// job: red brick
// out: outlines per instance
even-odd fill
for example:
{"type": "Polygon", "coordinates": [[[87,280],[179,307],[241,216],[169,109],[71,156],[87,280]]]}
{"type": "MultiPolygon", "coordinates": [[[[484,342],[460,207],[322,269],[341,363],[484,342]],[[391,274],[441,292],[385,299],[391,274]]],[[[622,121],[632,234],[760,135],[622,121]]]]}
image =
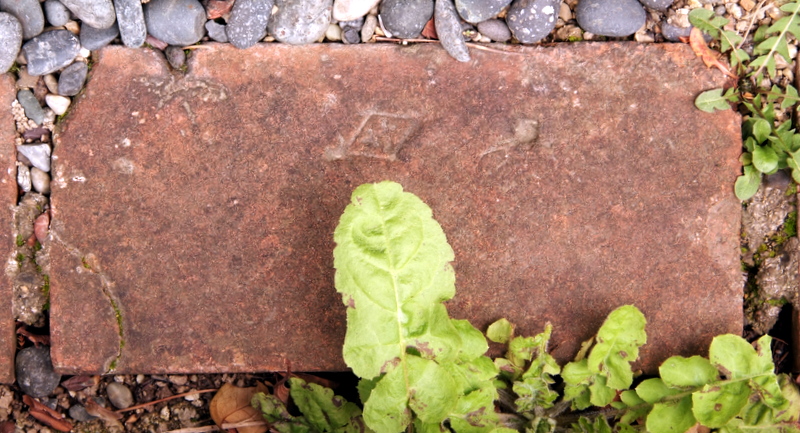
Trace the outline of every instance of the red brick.
{"type": "Polygon", "coordinates": [[[642,368],[651,371],[668,355],[702,353],[716,333],[741,333],[741,286],[738,246],[740,207],[732,192],[741,146],[739,116],[730,111],[707,114],[694,109],[693,100],[700,91],[723,85],[723,76],[702,66],[686,45],[602,43],[530,47],[510,54],[473,50],[471,63],[454,62],[438,46],[318,45],[301,47],[273,44],[243,50],[213,44],[194,51],[186,76],[170,70],[155,52],[114,47],[101,51],[84,95],[75,104],[56,144],[52,200],[55,243],[51,256],[53,362],[64,373],[100,373],[113,364],[119,372],[207,372],[277,370],[340,370],[345,310],[333,286],[332,233],[354,187],[362,183],[391,178],[429,203],[456,253],[457,295],[448,305],[452,315],[482,326],[505,316],[524,334],[540,332],[546,320],[554,323],[553,353],[561,362],[573,356],[582,340],[589,338],[612,309],[632,302],[648,316],[649,343],[642,352],[642,368]],[[122,340],[111,301],[116,304],[122,326],[122,340]]]}
{"type": "MultiPolygon", "coordinates": [[[[0,175],[0,219],[6,229],[0,230],[0,256],[6,260],[6,265],[14,262],[15,248],[15,240],[12,236],[13,218],[13,208],[16,204],[17,200],[15,130],[15,124],[11,111],[11,104],[16,98],[14,80],[10,74],[0,74],[0,107],[4,107],[0,112],[0,175]]],[[[0,316],[0,383],[10,383],[14,381],[15,331],[14,319],[12,311],[12,305],[13,283],[6,271],[0,273],[0,305],[4,309],[0,316]]]]}

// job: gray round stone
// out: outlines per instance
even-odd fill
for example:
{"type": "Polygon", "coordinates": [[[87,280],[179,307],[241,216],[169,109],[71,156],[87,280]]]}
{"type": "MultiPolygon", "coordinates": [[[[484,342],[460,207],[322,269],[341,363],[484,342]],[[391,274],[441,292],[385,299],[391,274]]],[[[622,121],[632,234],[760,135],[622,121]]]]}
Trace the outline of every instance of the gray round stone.
{"type": "Polygon", "coordinates": [[[454,6],[452,0],[436,0],[435,4],[434,21],[436,32],[442,46],[452,57],[461,62],[466,62],[470,60],[470,55],[463,37],[461,22],[454,6]]]}
{"type": "Polygon", "coordinates": [[[102,29],[98,29],[85,24],[81,25],[80,39],[81,45],[87,49],[94,51],[104,47],[112,42],[119,34],[118,26],[115,24],[108,28],[102,29]]]}
{"type": "Polygon", "coordinates": [[[114,7],[111,0],[61,0],[64,5],[78,18],[85,24],[98,29],[102,29],[107,28],[113,25],[116,19],[114,7]]]}
{"type": "Polygon", "coordinates": [[[0,12],[0,74],[7,72],[14,63],[21,46],[23,35],[22,27],[18,20],[13,15],[4,12],[0,12]]]}
{"type": "Polygon", "coordinates": [[[229,42],[237,48],[244,49],[251,47],[266,36],[268,23],[273,9],[274,0],[236,0],[227,23],[226,32],[229,42]]]}
{"type": "Polygon", "coordinates": [[[148,33],[169,45],[177,45],[182,46],[195,44],[204,36],[205,12],[201,4],[196,0],[152,0],[144,5],[144,15],[148,33]]]}
{"type": "Polygon", "coordinates": [[[50,146],[46,143],[37,143],[33,144],[17,145],[17,151],[28,159],[32,166],[40,169],[45,172],[49,172],[51,167],[51,151],[50,146]]]}
{"type": "Polygon", "coordinates": [[[209,37],[216,42],[227,43],[228,39],[226,31],[226,25],[220,24],[212,20],[210,20],[205,23],[205,27],[209,37]]]}
{"type": "Polygon", "coordinates": [[[75,404],[70,407],[68,412],[70,417],[74,420],[80,422],[87,422],[97,418],[88,413],[83,405],[75,404]]]}
{"type": "Polygon", "coordinates": [[[173,69],[181,69],[185,66],[186,62],[186,55],[182,47],[172,46],[168,46],[164,51],[166,57],[168,62],[173,69]]]}
{"type": "Polygon", "coordinates": [[[613,37],[622,37],[631,35],[644,25],[646,18],[646,12],[640,3],[635,0],[580,0],[576,7],[576,18],[579,25],[583,30],[599,35],[613,37]]]}
{"type": "Polygon", "coordinates": [[[137,48],[144,44],[147,34],[146,25],[141,0],[114,0],[114,3],[120,36],[124,45],[131,48],[137,48]]]}
{"type": "Polygon", "coordinates": [[[70,19],[70,11],[58,0],[46,0],[43,4],[44,13],[47,21],[51,26],[59,27],[65,25],[70,19]]]}
{"type": "Polygon", "coordinates": [[[108,398],[112,405],[119,409],[124,409],[130,407],[134,401],[132,393],[128,387],[121,383],[112,382],[107,385],[106,391],[108,398]]]}
{"type": "Polygon", "coordinates": [[[674,0],[639,0],[640,3],[645,6],[655,10],[664,11],[670,7],[673,4],[674,0]]]}
{"type": "Polygon", "coordinates": [[[383,26],[396,37],[401,38],[414,38],[418,37],[426,24],[430,20],[433,15],[434,9],[434,0],[382,0],[380,8],[380,15],[383,26]]]}
{"type": "Polygon", "coordinates": [[[25,54],[28,64],[27,73],[34,76],[45,75],[56,71],[70,64],[79,53],[81,45],[77,37],[67,30],[55,30],[40,34],[27,42],[22,46],[22,50],[25,54]]]}
{"type": "MultiPolygon", "coordinates": [[[[331,13],[333,0],[276,0],[277,11],[272,16],[268,27],[269,33],[281,42],[296,45],[301,45],[315,42],[323,37],[331,21],[331,13]]],[[[228,36],[232,37],[229,31],[228,36]]]]}
{"type": "Polygon", "coordinates": [[[522,43],[535,43],[548,36],[554,28],[558,18],[558,13],[560,8],[561,0],[514,0],[510,7],[506,18],[506,22],[513,36],[522,43]]]}
{"type": "Polygon", "coordinates": [[[37,347],[30,347],[20,350],[16,357],[16,381],[23,393],[35,398],[41,398],[50,395],[60,383],[61,375],[54,372],[51,360],[49,346],[41,346],[37,347]]]}
{"type": "Polygon", "coordinates": [[[512,0],[455,0],[455,7],[461,17],[466,21],[474,24],[496,17],[502,9],[510,4],[512,0]]]}
{"type": "Polygon", "coordinates": [[[37,125],[41,125],[46,116],[45,112],[31,90],[27,89],[21,89],[17,94],[17,99],[21,106],[23,107],[26,117],[34,121],[37,125]]]}
{"type": "Polygon", "coordinates": [[[0,11],[9,13],[15,17],[22,26],[23,39],[27,40],[41,34],[44,28],[44,16],[41,5],[38,0],[0,0],[0,11]]]}
{"type": "Polygon", "coordinates": [[[689,37],[691,30],[692,26],[684,28],[672,25],[665,21],[661,24],[661,28],[662,34],[666,40],[673,42],[680,42],[680,37],[689,37]]]}
{"type": "Polygon", "coordinates": [[[361,42],[361,38],[360,33],[366,19],[363,16],[356,19],[347,21],[340,21],[339,26],[342,32],[342,41],[347,44],[356,44],[361,42]]]}
{"type": "Polygon", "coordinates": [[[84,85],[88,71],[88,66],[82,62],[75,62],[63,70],[60,75],[58,81],[58,94],[65,96],[75,96],[80,92],[84,85]]]}
{"type": "Polygon", "coordinates": [[[506,42],[511,39],[511,33],[505,21],[498,19],[490,19],[477,24],[477,30],[483,35],[496,42],[506,42]]]}

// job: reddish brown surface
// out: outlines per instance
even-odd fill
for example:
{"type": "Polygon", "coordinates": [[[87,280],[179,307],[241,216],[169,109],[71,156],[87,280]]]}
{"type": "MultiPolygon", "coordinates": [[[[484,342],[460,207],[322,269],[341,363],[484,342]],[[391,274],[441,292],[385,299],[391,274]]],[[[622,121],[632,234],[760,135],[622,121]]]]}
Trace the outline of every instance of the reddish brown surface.
{"type": "MultiPolygon", "coordinates": [[[[4,227],[0,230],[0,255],[6,263],[10,260],[14,260],[15,242],[12,236],[13,228],[13,215],[12,210],[17,201],[16,170],[15,125],[10,107],[16,97],[15,92],[14,79],[8,74],[0,74],[0,131],[0,219],[4,227]]],[[[3,270],[0,274],[0,325],[0,383],[10,383],[14,381],[15,329],[12,308],[12,298],[13,282],[3,270]]]]}
{"type": "Polygon", "coordinates": [[[85,93],[74,105],[55,150],[53,194],[52,313],[53,362],[62,372],[103,372],[115,359],[121,340],[110,298],[119,306],[124,343],[116,368],[121,372],[205,372],[277,370],[340,370],[345,310],[332,284],[332,233],[352,191],[358,184],[385,179],[398,181],[429,204],[456,252],[457,296],[448,305],[453,317],[468,318],[479,328],[503,316],[517,324],[522,334],[539,333],[547,320],[554,323],[553,354],[562,361],[574,356],[580,342],[590,337],[611,310],[627,302],[637,305],[648,317],[649,344],[642,351],[644,369],[651,370],[668,355],[701,353],[715,334],[741,331],[741,287],[738,246],[740,207],[732,192],[740,149],[739,117],[729,111],[709,115],[693,108],[693,98],[702,90],[721,85],[725,77],[705,68],[686,45],[603,43],[532,47],[510,54],[473,50],[471,63],[454,62],[438,46],[293,46],[273,44],[241,51],[223,44],[194,50],[187,76],[173,75],[154,52],[113,47],[102,50],[85,93]]]}

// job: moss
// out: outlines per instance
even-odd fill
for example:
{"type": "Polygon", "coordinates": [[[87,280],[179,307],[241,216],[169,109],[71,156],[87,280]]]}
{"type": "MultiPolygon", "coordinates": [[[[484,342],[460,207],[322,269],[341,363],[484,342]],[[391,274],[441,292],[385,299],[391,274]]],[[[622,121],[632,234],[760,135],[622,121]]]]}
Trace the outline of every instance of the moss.
{"type": "Polygon", "coordinates": [[[787,189],[785,196],[789,196],[797,194],[797,184],[793,183],[791,183],[787,189]]]}
{"type": "Polygon", "coordinates": [[[793,237],[797,236],[797,219],[798,215],[797,211],[791,211],[788,215],[783,225],[783,233],[788,237],[793,237]]]}
{"type": "Polygon", "coordinates": [[[18,253],[16,256],[16,260],[21,267],[22,264],[25,260],[25,255],[21,253],[18,253]]]}
{"type": "Polygon", "coordinates": [[[86,269],[91,270],[91,266],[89,264],[86,258],[85,257],[81,257],[81,262],[82,266],[86,269]]]}
{"type": "Polygon", "coordinates": [[[568,42],[579,42],[583,40],[584,39],[580,36],[574,35],[570,36],[567,39],[568,42]]]}
{"type": "Polygon", "coordinates": [[[18,234],[16,237],[16,245],[19,247],[23,246],[25,244],[25,240],[22,236],[18,234]]]}
{"type": "Polygon", "coordinates": [[[768,299],[764,301],[766,305],[777,306],[781,306],[786,305],[789,301],[783,297],[779,299],[768,299]]]}

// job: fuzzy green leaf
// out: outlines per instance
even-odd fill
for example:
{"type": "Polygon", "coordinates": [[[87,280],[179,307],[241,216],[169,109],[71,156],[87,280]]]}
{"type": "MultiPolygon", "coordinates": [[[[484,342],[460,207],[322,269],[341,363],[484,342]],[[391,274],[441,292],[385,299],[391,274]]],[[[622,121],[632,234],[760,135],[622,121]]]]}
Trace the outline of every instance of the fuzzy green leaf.
{"type": "Polygon", "coordinates": [[[588,368],[588,359],[583,359],[579,361],[566,364],[562,370],[561,376],[566,385],[564,391],[564,399],[567,401],[572,401],[572,407],[581,410],[587,408],[590,404],[591,393],[589,389],[592,379],[596,375],[588,368]]]}
{"type": "Polygon", "coordinates": [[[507,319],[503,318],[489,325],[486,333],[486,337],[493,342],[505,344],[514,336],[514,325],[510,323],[507,319]]]}
{"type": "Polygon", "coordinates": [[[581,433],[612,433],[612,430],[608,422],[603,416],[595,417],[593,421],[584,417],[580,417],[578,423],[572,425],[573,431],[581,433]]]}
{"type": "Polygon", "coordinates": [[[522,376],[520,381],[516,381],[513,385],[513,390],[519,398],[515,402],[520,411],[533,411],[537,406],[546,409],[552,407],[555,400],[559,395],[549,387],[555,382],[551,375],[559,374],[561,370],[556,361],[547,351],[547,347],[552,331],[552,326],[548,322],[544,332],[539,334],[532,339],[536,344],[533,358],[528,369],[522,376]]]}
{"type": "Polygon", "coordinates": [[[592,372],[604,375],[607,379],[607,386],[613,389],[620,390],[629,388],[633,379],[633,372],[629,364],[639,358],[639,349],[647,340],[645,330],[646,320],[643,314],[635,307],[631,305],[627,305],[618,308],[609,314],[598,332],[595,345],[588,358],[588,367],[592,372]]]}
{"type": "Polygon", "coordinates": [[[716,110],[723,110],[730,109],[730,104],[727,99],[723,95],[723,91],[722,87],[717,89],[714,89],[703,92],[695,98],[695,106],[699,109],[706,112],[713,112],[716,110]]]}
{"type": "Polygon", "coordinates": [[[718,370],[706,359],[699,356],[693,356],[689,358],[685,358],[680,356],[673,356],[665,361],[659,368],[660,375],[666,386],[678,388],[685,387],[696,387],[704,385],[716,380],[718,377],[718,370]]]}
{"type": "Polygon", "coordinates": [[[656,403],[646,418],[646,428],[651,433],[681,433],[685,432],[697,422],[692,413],[692,397],[687,395],[679,400],[662,403],[656,403]]]}
{"type": "Polygon", "coordinates": [[[311,426],[320,432],[352,433],[364,431],[364,427],[360,409],[354,404],[339,396],[335,396],[332,390],[312,383],[308,384],[301,379],[293,377],[290,381],[290,393],[293,401],[311,426]]]}
{"type": "Polygon", "coordinates": [[[743,382],[734,382],[723,385],[705,385],[703,389],[692,394],[692,401],[693,405],[692,410],[695,417],[700,423],[709,428],[719,428],[726,424],[741,411],[743,407],[747,404],[750,394],[748,386],[743,382]]]}
{"type": "Polygon", "coordinates": [[[735,183],[735,194],[739,200],[744,201],[752,197],[758,190],[761,180],[761,173],[751,165],[743,166],[744,174],[738,177],[735,183]]]}

